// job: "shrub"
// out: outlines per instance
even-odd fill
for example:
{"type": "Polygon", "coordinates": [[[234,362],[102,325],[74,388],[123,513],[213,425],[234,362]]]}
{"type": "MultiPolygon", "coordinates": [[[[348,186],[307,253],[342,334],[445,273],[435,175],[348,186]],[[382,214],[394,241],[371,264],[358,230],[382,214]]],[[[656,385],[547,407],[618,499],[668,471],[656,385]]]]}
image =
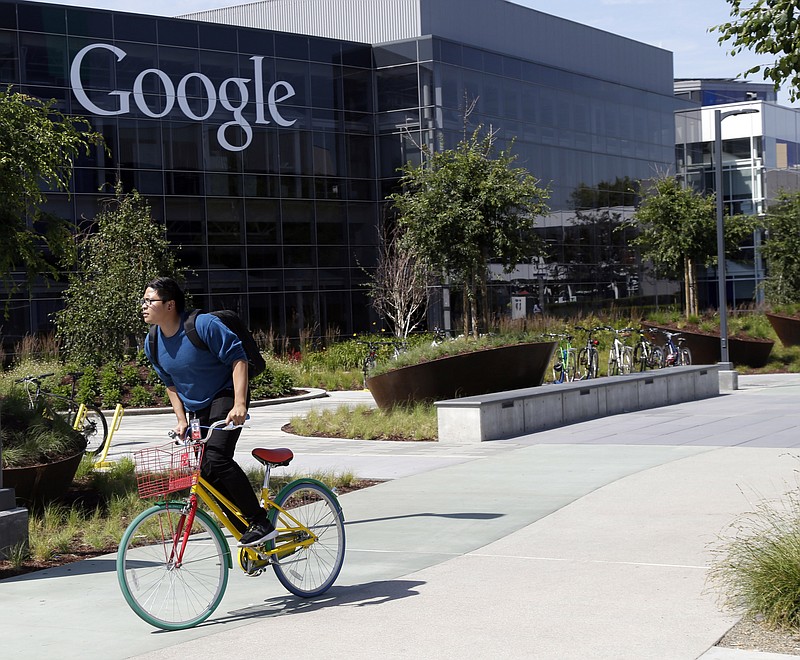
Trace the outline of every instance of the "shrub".
{"type": "Polygon", "coordinates": [[[152,393],[147,390],[143,385],[136,385],[130,389],[130,405],[134,407],[148,407],[153,405],[154,401],[154,397],[152,393]]]}
{"type": "Polygon", "coordinates": [[[102,369],[100,379],[100,394],[102,401],[103,407],[112,407],[121,401],[122,397],[122,393],[123,381],[117,369],[117,365],[113,363],[109,363],[102,369]]]}
{"type": "Polygon", "coordinates": [[[724,589],[723,603],[732,609],[763,618],[764,622],[770,627],[800,629],[800,493],[794,491],[780,504],[761,503],[754,512],[743,517],[733,526],[735,536],[723,542],[717,550],[718,557],[711,569],[710,578],[724,589]]]}
{"type": "Polygon", "coordinates": [[[268,358],[266,369],[258,376],[250,381],[251,395],[252,399],[259,399],[272,398],[285,395],[290,394],[294,386],[294,382],[290,372],[287,368],[278,361],[268,358]]]}
{"type": "Polygon", "coordinates": [[[160,382],[152,385],[152,393],[156,401],[165,404],[169,403],[166,386],[160,382]]]}
{"type": "Polygon", "coordinates": [[[83,451],[87,445],[85,437],[73,429],[61,416],[52,413],[41,400],[34,408],[30,407],[27,397],[23,392],[16,391],[2,397],[3,423],[0,432],[0,441],[3,447],[2,458],[4,467],[15,467],[45,463],[83,451]]]}
{"type": "Polygon", "coordinates": [[[139,384],[140,380],[138,367],[134,364],[127,363],[122,365],[120,370],[121,380],[123,384],[131,387],[139,384]]]}
{"type": "Polygon", "coordinates": [[[79,380],[76,395],[78,402],[87,404],[95,402],[99,396],[100,392],[100,384],[98,379],[96,370],[91,367],[87,367],[79,380]]]}

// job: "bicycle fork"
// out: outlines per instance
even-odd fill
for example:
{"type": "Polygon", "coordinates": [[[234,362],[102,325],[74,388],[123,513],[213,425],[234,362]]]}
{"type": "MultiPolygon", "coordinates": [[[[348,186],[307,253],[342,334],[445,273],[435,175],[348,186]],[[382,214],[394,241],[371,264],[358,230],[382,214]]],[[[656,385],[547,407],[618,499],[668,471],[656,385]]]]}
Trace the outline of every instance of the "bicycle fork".
{"type": "MultiPolygon", "coordinates": [[[[183,557],[194,522],[197,505],[197,498],[196,494],[192,493],[187,504],[181,511],[178,518],[177,524],[172,534],[172,541],[169,558],[167,556],[167,562],[171,570],[177,569],[182,566],[183,557]]],[[[161,534],[164,535],[164,529],[161,534]]]]}

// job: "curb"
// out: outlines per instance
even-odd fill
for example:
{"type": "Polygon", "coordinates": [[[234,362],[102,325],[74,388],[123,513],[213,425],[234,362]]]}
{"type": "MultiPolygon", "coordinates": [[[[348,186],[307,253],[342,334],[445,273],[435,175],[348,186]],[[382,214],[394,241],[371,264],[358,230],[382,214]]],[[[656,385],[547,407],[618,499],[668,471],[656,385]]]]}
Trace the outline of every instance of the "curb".
{"type": "MultiPolygon", "coordinates": [[[[266,400],[251,401],[250,408],[262,407],[272,405],[276,405],[319,398],[323,398],[329,396],[327,390],[316,388],[302,388],[307,393],[298,395],[266,400]]],[[[133,416],[155,414],[164,414],[173,412],[172,407],[162,407],[158,408],[124,408],[124,416],[133,416]]],[[[113,416],[115,410],[102,410],[103,414],[109,416],[113,416]]]]}

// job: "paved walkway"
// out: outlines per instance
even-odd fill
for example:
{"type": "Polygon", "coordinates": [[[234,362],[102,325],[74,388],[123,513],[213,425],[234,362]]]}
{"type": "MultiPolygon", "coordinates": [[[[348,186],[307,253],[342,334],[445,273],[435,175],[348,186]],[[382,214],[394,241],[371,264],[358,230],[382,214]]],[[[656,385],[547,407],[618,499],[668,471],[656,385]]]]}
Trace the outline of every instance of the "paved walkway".
{"type": "MultiPolygon", "coordinates": [[[[340,469],[389,482],[342,496],[348,535],[347,559],[338,583],[323,597],[303,602],[287,594],[271,574],[250,580],[234,569],[224,601],[208,622],[192,630],[169,633],[154,630],[129,611],[116,584],[113,555],[0,582],[0,635],[3,658],[140,658],[220,657],[263,649],[263,654],[288,653],[297,658],[457,658],[472,657],[684,659],[727,660],[771,657],[713,647],[738,618],[719,609],[715,586],[706,580],[714,546],[733,520],[763,498],[775,498],[796,487],[800,438],[800,376],[740,376],[740,390],[714,399],[606,418],[554,430],[466,448],[431,444],[297,438],[279,432],[290,417],[311,407],[370,402],[368,393],[353,393],[253,409],[251,425],[239,445],[289,446],[297,453],[294,469],[340,469]]],[[[126,417],[115,441],[115,452],[130,451],[145,442],[161,442],[172,423],[171,415],[126,417]]]]}

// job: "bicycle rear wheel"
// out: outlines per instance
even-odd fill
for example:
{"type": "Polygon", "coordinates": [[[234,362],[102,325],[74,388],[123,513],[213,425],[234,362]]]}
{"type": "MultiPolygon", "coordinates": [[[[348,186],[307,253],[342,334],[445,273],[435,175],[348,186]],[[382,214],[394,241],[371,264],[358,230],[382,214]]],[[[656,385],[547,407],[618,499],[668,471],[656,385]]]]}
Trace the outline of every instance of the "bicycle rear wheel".
{"type": "Polygon", "coordinates": [[[654,369],[661,368],[664,366],[664,354],[662,349],[658,346],[652,346],[649,366],[654,369]]]}
{"type": "Polygon", "coordinates": [[[276,497],[275,502],[317,537],[310,545],[291,548],[291,544],[300,543],[309,539],[308,533],[298,530],[296,523],[276,509],[272,509],[271,517],[279,536],[268,544],[269,549],[277,549],[273,568],[278,579],[287,590],[300,597],[311,597],[319,595],[328,590],[338,576],[344,560],[345,550],[345,534],[343,513],[336,497],[322,484],[314,480],[304,479],[289,483],[276,497]],[[287,551],[281,552],[282,545],[287,546],[287,551]]]}
{"type": "MultiPolygon", "coordinates": [[[[99,454],[105,449],[108,438],[108,425],[104,415],[100,409],[92,405],[85,405],[85,413],[77,429],[80,432],[86,437],[87,443],[86,453],[99,454]]],[[[70,411],[68,420],[71,426],[75,427],[75,420],[78,410],[70,411]]]]}
{"type": "Polygon", "coordinates": [[[686,348],[687,347],[683,347],[679,349],[679,353],[678,358],[681,365],[686,366],[690,366],[692,363],[692,358],[691,354],[690,349],[686,348]]]}
{"type": "Polygon", "coordinates": [[[125,599],[136,614],[150,625],[166,630],[178,630],[192,627],[202,622],[216,609],[224,594],[227,583],[230,552],[228,544],[211,518],[201,510],[196,511],[191,535],[186,544],[181,563],[176,562],[175,554],[177,545],[173,539],[181,537],[187,517],[184,511],[185,503],[159,504],[141,513],[130,525],[123,536],[117,556],[117,577],[125,599]]]}
{"type": "Polygon", "coordinates": [[[639,343],[634,347],[633,358],[633,368],[641,372],[645,371],[648,365],[647,362],[648,362],[645,344],[639,343]]]}

